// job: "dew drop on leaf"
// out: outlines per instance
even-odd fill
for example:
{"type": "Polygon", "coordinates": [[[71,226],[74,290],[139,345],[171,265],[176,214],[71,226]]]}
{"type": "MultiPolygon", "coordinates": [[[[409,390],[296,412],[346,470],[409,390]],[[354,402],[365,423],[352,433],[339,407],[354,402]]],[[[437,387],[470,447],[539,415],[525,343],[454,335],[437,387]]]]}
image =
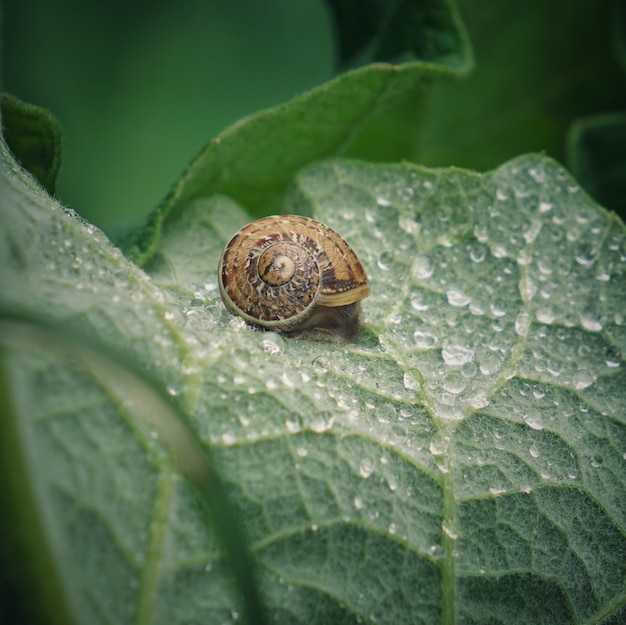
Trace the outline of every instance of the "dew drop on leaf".
{"type": "Polygon", "coordinates": [[[463,365],[473,361],[475,357],[475,353],[473,349],[459,344],[447,344],[442,350],[442,356],[445,364],[450,366],[459,365],[463,365]]]}
{"type": "Polygon", "coordinates": [[[582,390],[587,388],[593,384],[594,380],[594,376],[587,370],[578,370],[572,377],[572,385],[575,390],[582,390]]]}
{"type": "Polygon", "coordinates": [[[279,336],[266,336],[262,342],[261,346],[263,350],[267,353],[273,355],[278,355],[281,351],[281,347],[279,343],[279,336]]]}
{"type": "Polygon", "coordinates": [[[612,368],[618,368],[621,364],[621,354],[619,350],[616,346],[611,346],[607,349],[606,358],[606,363],[607,367],[612,368]]]}
{"type": "Polygon", "coordinates": [[[425,256],[417,256],[413,262],[413,270],[412,274],[414,278],[419,281],[422,280],[426,280],[432,277],[433,273],[433,268],[432,263],[429,257],[425,256]]]}
{"type": "Polygon", "coordinates": [[[408,390],[418,390],[420,387],[420,382],[412,372],[405,372],[403,378],[404,387],[408,390]]]}
{"type": "Polygon", "coordinates": [[[456,307],[463,307],[470,303],[471,298],[464,293],[459,287],[453,286],[447,290],[446,294],[448,302],[451,306],[456,307]]]}
{"type": "Polygon", "coordinates": [[[454,395],[461,393],[466,387],[467,383],[462,374],[458,371],[454,371],[449,373],[445,375],[442,381],[442,385],[445,390],[454,395]]]}
{"type": "Polygon", "coordinates": [[[581,313],[580,318],[580,322],[584,329],[594,332],[598,332],[602,330],[603,326],[602,322],[599,317],[598,312],[593,308],[591,307],[586,309],[581,313]]]}
{"type": "Polygon", "coordinates": [[[523,336],[527,335],[530,324],[530,317],[527,311],[523,311],[518,314],[515,321],[515,330],[518,335],[523,336]]]}
{"type": "Polygon", "coordinates": [[[370,460],[366,459],[362,459],[359,468],[359,472],[362,478],[366,479],[369,478],[373,471],[373,466],[370,460]]]}
{"type": "Polygon", "coordinates": [[[394,262],[394,258],[392,252],[385,251],[378,257],[377,264],[378,268],[384,271],[389,271],[393,266],[394,262]]]}
{"type": "Polygon", "coordinates": [[[415,311],[420,312],[424,312],[428,310],[429,306],[423,302],[423,298],[418,295],[413,295],[411,298],[411,306],[415,311]]]}
{"type": "Polygon", "coordinates": [[[539,431],[543,430],[544,426],[537,417],[526,415],[524,416],[524,421],[531,429],[539,431]]]}

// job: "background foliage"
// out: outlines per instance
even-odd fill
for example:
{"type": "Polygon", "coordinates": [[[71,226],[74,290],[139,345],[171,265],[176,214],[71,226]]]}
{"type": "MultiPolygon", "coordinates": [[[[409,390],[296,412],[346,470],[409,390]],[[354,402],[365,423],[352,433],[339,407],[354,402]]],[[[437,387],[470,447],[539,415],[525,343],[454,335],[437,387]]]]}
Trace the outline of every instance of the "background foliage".
{"type": "MultiPolygon", "coordinates": [[[[284,101],[332,77],[336,67],[395,52],[370,41],[385,41],[379,30],[392,23],[385,12],[397,6],[400,24],[404,2],[368,3],[369,11],[349,2],[287,1],[186,2],[183,8],[167,2],[86,4],[75,0],[41,3],[34,0],[9,0],[4,3],[4,90],[52,111],[60,121],[64,138],[63,164],[58,185],[59,197],[90,221],[108,230],[137,221],[162,199],[177,174],[208,139],[238,119],[284,101]],[[343,43],[333,46],[335,32],[343,43]],[[360,39],[370,43],[358,49],[360,39]],[[356,58],[346,58],[356,49],[356,58]]],[[[541,150],[563,162],[573,163],[594,190],[601,186],[607,162],[566,155],[566,137],[573,122],[585,124],[587,116],[623,111],[626,97],[623,2],[488,2],[463,0],[457,4],[474,50],[475,70],[463,83],[437,82],[375,123],[367,136],[353,146],[349,153],[379,161],[405,158],[430,165],[489,169],[521,153],[541,150]]],[[[623,141],[616,140],[610,161],[612,185],[623,181],[623,141]]],[[[599,191],[600,199],[616,197],[609,205],[619,211],[622,194],[599,191]]]]}

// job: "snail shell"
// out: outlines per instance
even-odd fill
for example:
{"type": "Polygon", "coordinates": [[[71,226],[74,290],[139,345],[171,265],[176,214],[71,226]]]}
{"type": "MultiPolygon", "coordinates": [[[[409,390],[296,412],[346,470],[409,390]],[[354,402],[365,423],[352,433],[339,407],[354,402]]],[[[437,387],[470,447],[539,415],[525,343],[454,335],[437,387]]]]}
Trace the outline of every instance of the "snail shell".
{"type": "Polygon", "coordinates": [[[223,251],[218,268],[218,280],[221,296],[228,310],[244,318],[248,323],[268,329],[290,332],[316,327],[346,330],[354,327],[358,321],[359,301],[369,295],[370,291],[364,269],[355,252],[339,234],[319,221],[301,216],[284,215],[267,217],[246,225],[233,236],[223,251]]]}

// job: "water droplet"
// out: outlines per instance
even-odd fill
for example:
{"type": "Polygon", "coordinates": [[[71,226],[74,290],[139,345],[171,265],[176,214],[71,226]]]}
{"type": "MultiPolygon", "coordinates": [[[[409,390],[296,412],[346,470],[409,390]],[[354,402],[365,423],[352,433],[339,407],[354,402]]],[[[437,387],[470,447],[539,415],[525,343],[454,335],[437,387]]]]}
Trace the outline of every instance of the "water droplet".
{"type": "Polygon", "coordinates": [[[286,428],[289,432],[294,433],[298,433],[301,429],[301,424],[299,421],[295,420],[286,420],[285,423],[286,428]]]}
{"type": "Polygon", "coordinates": [[[531,429],[539,431],[543,430],[543,425],[538,418],[529,415],[525,415],[524,420],[531,429]]]}
{"type": "Polygon", "coordinates": [[[393,267],[394,261],[393,253],[385,251],[378,258],[377,262],[377,266],[383,271],[389,271],[393,267]]]}
{"type": "Polygon", "coordinates": [[[300,457],[305,457],[308,455],[308,451],[306,448],[302,447],[298,447],[296,451],[297,451],[297,455],[300,457]]]}
{"type": "Polygon", "coordinates": [[[278,341],[283,342],[278,336],[272,337],[266,335],[261,345],[263,350],[267,353],[271,355],[275,355],[281,353],[281,347],[278,341]]]}
{"type": "Polygon", "coordinates": [[[168,385],[167,388],[167,393],[171,396],[177,396],[181,394],[182,393],[181,389],[177,387],[172,385],[168,385]]]}
{"type": "Polygon", "coordinates": [[[576,254],[575,259],[577,263],[583,267],[589,267],[593,265],[596,261],[598,252],[596,248],[592,246],[586,248],[581,250],[576,254]]]}
{"type": "Polygon", "coordinates": [[[473,361],[475,357],[475,353],[473,349],[460,344],[448,344],[442,348],[442,357],[446,365],[450,366],[459,365],[463,365],[473,361]]]}
{"type": "Polygon", "coordinates": [[[461,373],[466,379],[470,379],[474,377],[477,373],[478,369],[475,363],[470,362],[464,364],[461,368],[461,373]]]}
{"type": "Polygon", "coordinates": [[[446,374],[442,381],[442,385],[445,390],[454,395],[461,393],[466,387],[466,381],[461,372],[455,371],[446,374]]]}
{"type": "Polygon", "coordinates": [[[606,356],[606,363],[607,367],[612,368],[618,368],[621,364],[621,354],[619,349],[615,346],[611,346],[607,349],[606,356]]]}
{"type": "Polygon", "coordinates": [[[553,209],[553,205],[551,202],[547,201],[544,200],[539,203],[539,212],[542,213],[546,213],[553,209]]]}
{"type": "Polygon", "coordinates": [[[391,205],[391,201],[386,197],[382,195],[379,195],[376,199],[378,206],[383,207],[387,207],[391,205]]]}
{"type": "Polygon", "coordinates": [[[429,448],[429,452],[434,456],[441,456],[444,452],[444,448],[441,442],[433,440],[430,444],[429,448]]]}
{"type": "Polygon", "coordinates": [[[455,540],[458,538],[458,532],[456,532],[450,524],[445,521],[442,524],[442,529],[443,531],[450,539],[455,540]]]}
{"type": "Polygon", "coordinates": [[[235,444],[237,439],[236,438],[234,434],[227,432],[226,432],[221,435],[221,439],[224,444],[229,446],[235,444]]]}
{"type": "Polygon", "coordinates": [[[506,309],[502,302],[492,302],[490,305],[490,310],[493,316],[497,318],[505,317],[506,313],[506,309]]]}
{"type": "Polygon", "coordinates": [[[285,371],[281,375],[280,379],[282,384],[288,389],[292,389],[296,387],[297,382],[294,378],[292,373],[285,371]]]}
{"type": "Polygon", "coordinates": [[[545,181],[545,175],[542,169],[538,168],[529,168],[528,172],[529,174],[536,183],[541,184],[545,181]]]}
{"type": "Polygon", "coordinates": [[[535,295],[537,291],[537,285],[530,276],[526,275],[520,279],[519,287],[522,295],[528,301],[532,300],[535,295]]]}
{"type": "Polygon", "coordinates": [[[396,534],[397,530],[397,527],[395,523],[391,523],[388,527],[388,530],[389,534],[393,535],[396,534]]]}
{"type": "Polygon", "coordinates": [[[373,466],[371,462],[367,459],[363,459],[360,464],[359,468],[359,472],[362,478],[366,479],[370,477],[370,476],[373,471],[373,466]]]}
{"type": "Polygon", "coordinates": [[[330,366],[330,362],[327,358],[323,356],[319,356],[312,361],[312,365],[318,372],[325,373],[329,370],[330,366]]]}
{"type": "Polygon", "coordinates": [[[464,293],[460,288],[456,286],[452,286],[447,290],[446,294],[448,302],[451,306],[458,307],[463,307],[470,303],[471,298],[464,293]]]}
{"type": "Polygon", "coordinates": [[[363,502],[361,498],[359,497],[355,497],[353,503],[355,509],[360,510],[363,508],[363,502]]]}
{"type": "Polygon", "coordinates": [[[416,256],[413,262],[413,268],[412,272],[413,278],[419,281],[429,279],[433,274],[433,268],[432,263],[429,257],[425,256],[416,256]]]}
{"type": "Polygon", "coordinates": [[[572,377],[572,385],[575,390],[582,390],[587,388],[593,384],[594,380],[594,376],[590,371],[586,370],[578,370],[572,377]]]}
{"type": "Polygon", "coordinates": [[[556,318],[556,314],[554,310],[551,306],[546,306],[541,308],[536,311],[536,317],[539,322],[545,324],[549,325],[553,323],[556,318]]]}
{"type": "Polygon", "coordinates": [[[534,458],[538,458],[540,454],[536,447],[533,446],[529,448],[529,452],[532,457],[534,458]]]}
{"type": "Polygon", "coordinates": [[[598,332],[602,330],[603,326],[602,322],[597,311],[593,307],[589,307],[582,312],[580,316],[580,322],[584,329],[594,332],[598,332]]]}
{"type": "Polygon", "coordinates": [[[481,263],[485,260],[486,256],[486,248],[483,246],[475,245],[470,248],[469,256],[473,263],[481,263]]]}
{"type": "Polygon", "coordinates": [[[414,234],[420,232],[420,224],[414,220],[412,215],[402,215],[399,219],[399,225],[401,229],[405,232],[409,234],[414,234]]]}
{"type": "Polygon", "coordinates": [[[422,301],[421,297],[415,295],[411,296],[411,306],[415,311],[420,312],[424,312],[428,310],[429,306],[422,301]]]}
{"type": "Polygon", "coordinates": [[[545,276],[550,276],[553,272],[553,268],[551,259],[543,257],[538,259],[537,264],[537,268],[540,273],[545,276]]]}
{"type": "Polygon", "coordinates": [[[347,208],[343,208],[340,212],[341,217],[346,221],[350,221],[354,219],[355,215],[355,211],[347,208]]]}
{"type": "Polygon", "coordinates": [[[403,378],[404,387],[408,390],[419,390],[420,386],[420,382],[415,375],[411,372],[405,372],[403,378]]]}
{"type": "Polygon", "coordinates": [[[490,353],[485,356],[481,361],[479,367],[480,370],[483,375],[492,375],[497,372],[500,368],[502,363],[498,355],[494,353],[490,353]]]}
{"type": "Polygon", "coordinates": [[[429,349],[433,347],[437,344],[437,336],[426,330],[420,329],[416,329],[413,334],[415,342],[417,347],[421,349],[429,349]]]}
{"type": "Polygon", "coordinates": [[[334,423],[334,416],[327,420],[321,417],[315,419],[310,426],[311,430],[317,433],[322,433],[326,431],[331,429],[334,423]]]}
{"type": "Polygon", "coordinates": [[[467,404],[471,407],[477,410],[485,407],[489,405],[489,401],[487,397],[487,392],[483,389],[476,390],[466,398],[467,404]]]}
{"type": "Polygon", "coordinates": [[[515,330],[518,335],[522,336],[526,336],[528,332],[530,325],[530,317],[527,311],[523,311],[518,314],[515,321],[515,330]]]}
{"type": "Polygon", "coordinates": [[[527,244],[532,244],[536,239],[540,231],[542,226],[541,222],[537,220],[532,222],[528,230],[524,234],[524,239],[527,244]]]}

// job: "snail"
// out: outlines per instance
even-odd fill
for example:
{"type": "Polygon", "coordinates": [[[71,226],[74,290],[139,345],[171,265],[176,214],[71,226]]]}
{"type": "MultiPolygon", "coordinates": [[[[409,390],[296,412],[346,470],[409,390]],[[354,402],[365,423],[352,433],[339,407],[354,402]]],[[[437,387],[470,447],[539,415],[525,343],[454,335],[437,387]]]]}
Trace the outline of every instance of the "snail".
{"type": "Polygon", "coordinates": [[[262,218],[243,227],[233,236],[224,249],[218,266],[218,281],[221,296],[227,309],[255,326],[287,333],[319,327],[352,333],[358,324],[360,301],[369,295],[370,289],[363,266],[356,253],[339,234],[319,221],[302,216],[282,215],[262,218]]]}

